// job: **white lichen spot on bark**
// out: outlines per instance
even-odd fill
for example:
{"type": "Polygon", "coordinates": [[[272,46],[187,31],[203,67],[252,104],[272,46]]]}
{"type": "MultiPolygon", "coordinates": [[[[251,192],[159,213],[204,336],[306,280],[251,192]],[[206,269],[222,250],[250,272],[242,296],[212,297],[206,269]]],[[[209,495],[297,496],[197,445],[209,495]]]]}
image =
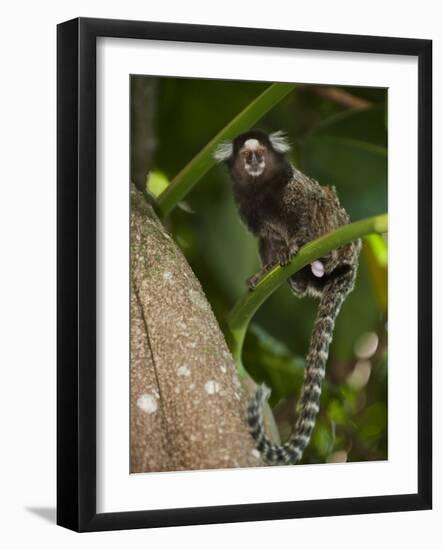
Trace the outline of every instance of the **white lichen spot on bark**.
{"type": "Polygon", "coordinates": [[[185,365],[183,365],[177,368],[177,375],[182,377],[186,377],[190,376],[191,372],[189,368],[185,365]]]}
{"type": "Polygon", "coordinates": [[[163,273],[163,279],[166,281],[171,281],[173,278],[173,276],[171,272],[167,271],[163,273]]]}
{"type": "Polygon", "coordinates": [[[158,407],[157,399],[155,395],[149,393],[145,393],[140,396],[137,401],[137,405],[140,409],[149,414],[155,413],[158,407]]]}
{"type": "Polygon", "coordinates": [[[204,310],[210,309],[209,308],[208,303],[199,291],[192,289],[189,292],[189,296],[192,302],[199,307],[204,310]]]}
{"type": "Polygon", "coordinates": [[[260,458],[260,451],[259,453],[258,449],[252,449],[251,452],[252,455],[257,458],[260,458]]]}
{"type": "Polygon", "coordinates": [[[214,394],[219,393],[220,389],[221,389],[220,385],[217,381],[211,380],[209,380],[205,385],[205,390],[209,395],[213,395],[214,394]]]}

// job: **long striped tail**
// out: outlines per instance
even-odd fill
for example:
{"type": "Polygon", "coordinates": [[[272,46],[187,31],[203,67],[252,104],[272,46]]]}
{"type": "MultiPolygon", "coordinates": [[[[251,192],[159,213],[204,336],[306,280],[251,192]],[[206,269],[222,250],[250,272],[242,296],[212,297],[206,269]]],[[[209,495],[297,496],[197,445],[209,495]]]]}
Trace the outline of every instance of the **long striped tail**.
{"type": "Polygon", "coordinates": [[[293,431],[287,442],[282,445],[278,445],[272,442],[265,433],[262,413],[263,405],[270,395],[270,391],[264,384],[258,388],[255,396],[251,401],[248,408],[248,420],[251,432],[256,441],[257,448],[261,453],[262,457],[270,464],[294,464],[300,461],[304,450],[310,441],[319,408],[322,385],[336,318],[346,297],[353,289],[356,275],[356,268],[350,266],[349,270],[333,279],[325,285],[320,301],[317,315],[311,336],[309,350],[307,355],[303,386],[297,408],[297,420],[293,431]]]}

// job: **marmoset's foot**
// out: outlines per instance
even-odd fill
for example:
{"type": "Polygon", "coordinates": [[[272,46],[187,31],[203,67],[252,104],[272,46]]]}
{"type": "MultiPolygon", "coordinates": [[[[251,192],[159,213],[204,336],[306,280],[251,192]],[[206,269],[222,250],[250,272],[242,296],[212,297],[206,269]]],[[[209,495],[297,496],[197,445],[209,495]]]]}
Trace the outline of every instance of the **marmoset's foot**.
{"type": "Polygon", "coordinates": [[[260,272],[253,275],[246,280],[246,284],[248,288],[250,291],[254,290],[262,274],[261,272],[260,272]]]}
{"type": "Polygon", "coordinates": [[[247,279],[246,284],[250,291],[254,290],[258,283],[261,278],[269,271],[274,267],[274,264],[270,263],[262,267],[262,269],[247,279]]]}
{"type": "Polygon", "coordinates": [[[283,267],[287,266],[290,262],[292,258],[292,257],[289,250],[287,249],[281,249],[283,250],[279,251],[277,256],[279,265],[283,267]]]}

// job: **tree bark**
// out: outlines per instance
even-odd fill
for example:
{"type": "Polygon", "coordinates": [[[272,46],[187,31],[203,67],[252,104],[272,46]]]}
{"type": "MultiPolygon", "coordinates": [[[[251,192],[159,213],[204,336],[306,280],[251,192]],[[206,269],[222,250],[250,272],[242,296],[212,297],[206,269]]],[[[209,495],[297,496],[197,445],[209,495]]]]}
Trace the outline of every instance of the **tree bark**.
{"type": "Polygon", "coordinates": [[[133,188],[131,194],[131,472],[146,472],[259,466],[263,464],[249,431],[246,419],[246,405],[248,397],[238,378],[232,357],[209,304],[197,279],[180,251],[141,194],[133,188]]]}

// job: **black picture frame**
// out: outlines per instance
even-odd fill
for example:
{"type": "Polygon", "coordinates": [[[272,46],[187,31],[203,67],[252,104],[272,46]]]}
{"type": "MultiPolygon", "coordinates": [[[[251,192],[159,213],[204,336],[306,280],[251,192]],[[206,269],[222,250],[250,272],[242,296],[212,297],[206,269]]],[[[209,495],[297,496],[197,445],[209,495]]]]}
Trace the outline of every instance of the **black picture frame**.
{"type": "Polygon", "coordinates": [[[149,22],[80,18],[58,24],[57,41],[58,54],[57,67],[57,176],[58,186],[57,215],[57,271],[57,346],[57,524],[78,531],[93,531],[292,518],[430,509],[432,505],[432,216],[432,46],[431,40],[366,36],[149,22]],[[288,48],[416,56],[418,60],[418,278],[418,489],[417,494],[236,505],[110,513],[96,513],[96,172],[96,41],[97,37],[108,37],[288,48]]]}

